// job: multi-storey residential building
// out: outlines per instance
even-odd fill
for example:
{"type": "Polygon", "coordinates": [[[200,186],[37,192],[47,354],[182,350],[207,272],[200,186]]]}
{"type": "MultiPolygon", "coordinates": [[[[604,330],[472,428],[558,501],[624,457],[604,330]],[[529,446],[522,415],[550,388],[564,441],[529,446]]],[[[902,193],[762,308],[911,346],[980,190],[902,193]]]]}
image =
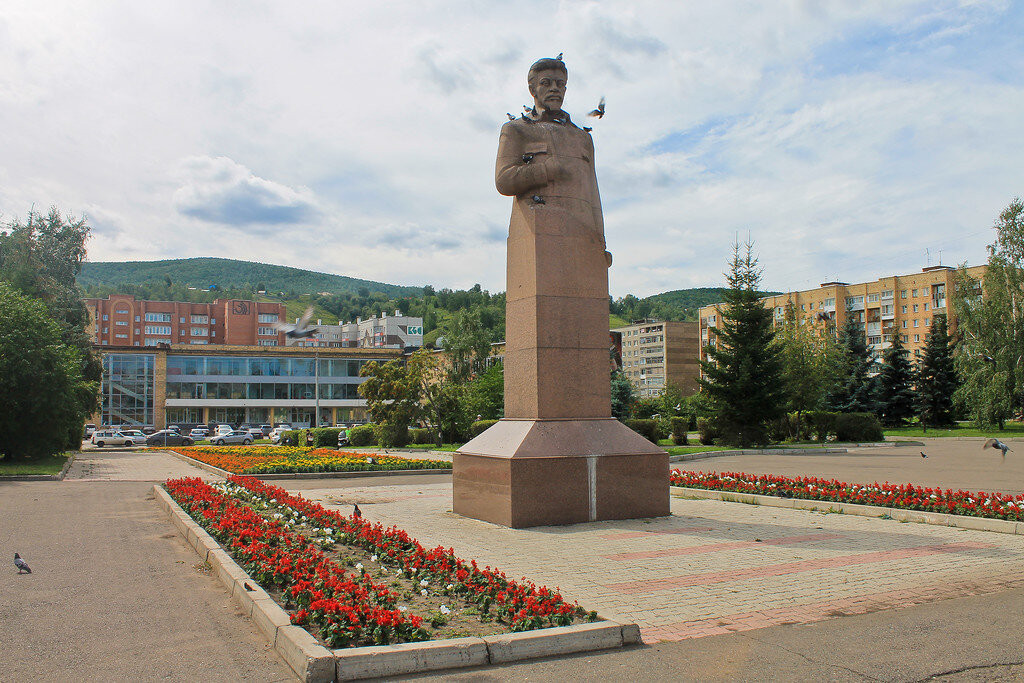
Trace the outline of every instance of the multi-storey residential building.
{"type": "Polygon", "coordinates": [[[287,346],[310,346],[334,348],[406,348],[423,346],[423,319],[418,317],[404,316],[397,310],[390,316],[383,312],[379,316],[367,319],[357,318],[356,322],[351,322],[334,325],[324,325],[320,320],[316,321],[316,334],[314,338],[301,340],[287,339],[287,346]]]}
{"type": "MultiPolygon", "coordinates": [[[[819,288],[764,297],[761,302],[772,311],[775,324],[782,324],[790,305],[801,324],[824,325],[834,331],[842,328],[851,317],[864,332],[866,342],[876,359],[880,359],[883,350],[889,346],[893,332],[898,331],[904,344],[913,357],[920,357],[926,345],[926,338],[935,314],[947,314],[950,333],[955,331],[955,317],[948,312],[948,300],[955,286],[956,269],[949,266],[929,266],[918,273],[888,276],[874,281],[852,284],[841,282],[823,282],[819,288]]],[[[715,329],[721,323],[720,303],[700,308],[700,358],[705,358],[705,346],[715,344],[715,329]]],[[[985,265],[967,268],[968,275],[979,281],[984,277],[985,265]]]]}
{"type": "Polygon", "coordinates": [[[362,365],[372,360],[383,362],[402,357],[402,351],[390,349],[309,349],[284,347],[173,344],[159,347],[128,346],[121,348],[100,345],[95,347],[102,359],[101,411],[89,421],[101,426],[122,425],[163,427],[172,424],[185,428],[213,422],[270,424],[283,422],[299,428],[323,422],[331,424],[357,422],[366,420],[366,402],[357,393],[362,365]]]}
{"type": "Polygon", "coordinates": [[[698,322],[672,322],[646,319],[612,330],[618,341],[617,354],[621,357],[622,369],[625,375],[636,388],[641,398],[660,395],[669,383],[676,386],[686,393],[697,391],[699,341],[698,322]]]}
{"type": "Polygon", "coordinates": [[[284,344],[285,335],[273,325],[285,319],[285,306],[279,303],[219,299],[211,303],[201,303],[137,300],[131,295],[112,294],[107,299],[89,298],[83,300],[91,317],[89,330],[95,344],[102,346],[152,347],[162,344],[185,344],[196,345],[219,344],[275,346],[284,344]]]}

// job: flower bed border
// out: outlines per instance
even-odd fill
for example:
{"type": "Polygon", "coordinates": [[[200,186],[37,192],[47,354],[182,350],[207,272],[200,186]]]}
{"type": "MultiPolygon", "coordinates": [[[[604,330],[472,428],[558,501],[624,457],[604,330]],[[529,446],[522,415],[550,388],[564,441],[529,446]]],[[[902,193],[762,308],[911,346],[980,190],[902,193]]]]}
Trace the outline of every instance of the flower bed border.
{"type": "Polygon", "coordinates": [[[255,582],[205,530],[201,527],[172,499],[160,484],[153,486],[154,498],[170,517],[173,524],[203,560],[211,565],[212,573],[220,580],[244,613],[252,619],[274,648],[302,681],[356,680],[499,663],[578,652],[616,648],[641,642],[639,626],[605,619],[599,622],[488,636],[331,650],[319,644],[305,629],[291,624],[289,614],[255,582]],[[243,585],[247,582],[256,589],[250,590],[243,585]]]}
{"type": "Polygon", "coordinates": [[[226,479],[232,476],[250,476],[264,481],[306,479],[351,478],[384,476],[439,474],[451,474],[451,468],[428,468],[412,470],[377,470],[342,472],[275,473],[241,475],[231,472],[169,449],[162,451],[198,468],[226,479]]]}
{"type": "Polygon", "coordinates": [[[942,513],[821,500],[794,498],[785,498],[756,494],[717,490],[670,486],[670,491],[678,497],[715,500],[765,506],[827,512],[834,512],[869,517],[891,519],[900,522],[909,522],[1018,535],[1024,535],[1024,522],[942,513]]]}

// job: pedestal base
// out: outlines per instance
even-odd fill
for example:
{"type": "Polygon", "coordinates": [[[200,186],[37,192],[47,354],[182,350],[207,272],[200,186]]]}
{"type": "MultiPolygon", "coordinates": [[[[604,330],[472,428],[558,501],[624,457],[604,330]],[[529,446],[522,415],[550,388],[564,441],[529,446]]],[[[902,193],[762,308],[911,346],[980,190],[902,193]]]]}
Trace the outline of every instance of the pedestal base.
{"type": "Polygon", "coordinates": [[[461,448],[453,457],[453,511],[458,514],[514,528],[569,524],[601,520],[655,517],[669,515],[668,454],[613,418],[588,419],[502,420],[461,448]]]}

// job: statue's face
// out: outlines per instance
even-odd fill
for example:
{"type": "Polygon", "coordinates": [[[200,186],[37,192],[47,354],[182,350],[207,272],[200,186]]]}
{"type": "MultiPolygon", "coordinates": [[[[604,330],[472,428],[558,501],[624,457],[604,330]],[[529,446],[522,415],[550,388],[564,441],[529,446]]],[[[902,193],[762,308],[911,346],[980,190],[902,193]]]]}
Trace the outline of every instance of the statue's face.
{"type": "Polygon", "coordinates": [[[537,111],[546,110],[556,111],[561,109],[566,89],[566,73],[556,69],[548,69],[536,73],[530,85],[530,92],[534,97],[537,111]]]}

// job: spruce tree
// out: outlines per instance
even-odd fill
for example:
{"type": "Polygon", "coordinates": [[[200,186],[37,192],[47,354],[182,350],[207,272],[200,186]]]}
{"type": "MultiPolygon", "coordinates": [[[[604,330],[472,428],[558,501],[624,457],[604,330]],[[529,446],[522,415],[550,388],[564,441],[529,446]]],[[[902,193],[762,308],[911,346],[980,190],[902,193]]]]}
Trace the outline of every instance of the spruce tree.
{"type": "Polygon", "coordinates": [[[924,354],[919,367],[917,387],[917,410],[920,421],[926,426],[949,426],[953,424],[953,396],[958,384],[950,348],[945,314],[938,314],[933,319],[924,354]]]}
{"type": "Polygon", "coordinates": [[[849,317],[840,333],[839,344],[841,352],[841,359],[834,385],[827,395],[826,404],[828,410],[847,413],[858,412],[875,412],[877,407],[876,390],[877,384],[875,378],[869,374],[873,363],[871,353],[866,344],[863,330],[853,317],[849,317]]]}
{"type": "Polygon", "coordinates": [[[909,353],[902,343],[902,339],[898,330],[894,330],[890,342],[890,346],[884,352],[882,369],[878,377],[879,391],[878,395],[880,412],[883,424],[890,427],[902,426],[915,415],[914,369],[909,357],[909,353]]]}
{"type": "Polygon", "coordinates": [[[745,255],[741,256],[739,244],[735,244],[727,278],[730,287],[725,296],[725,304],[720,313],[720,324],[716,329],[716,343],[707,349],[708,361],[701,361],[702,375],[700,385],[713,401],[717,426],[727,443],[742,446],[767,442],[767,421],[781,417],[786,409],[779,349],[773,342],[772,313],[759,300],[758,287],[761,275],[752,252],[752,243],[746,242],[745,255]]]}

